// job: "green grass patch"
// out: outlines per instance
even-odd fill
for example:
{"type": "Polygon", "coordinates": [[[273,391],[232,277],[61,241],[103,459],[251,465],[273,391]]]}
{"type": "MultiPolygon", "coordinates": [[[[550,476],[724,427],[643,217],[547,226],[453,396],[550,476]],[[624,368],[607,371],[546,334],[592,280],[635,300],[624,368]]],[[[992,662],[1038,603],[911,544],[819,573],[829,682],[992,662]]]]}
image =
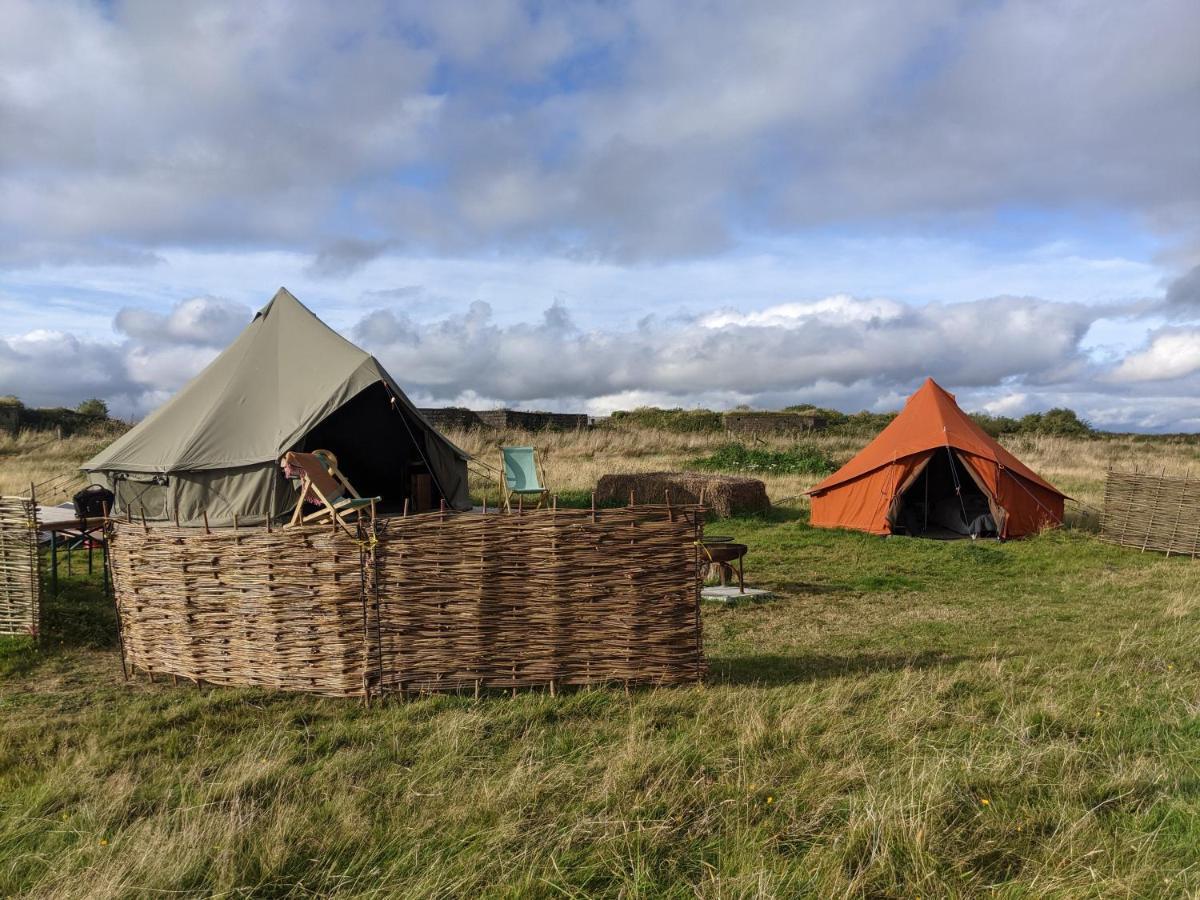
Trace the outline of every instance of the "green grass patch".
{"type": "Polygon", "coordinates": [[[15,639],[0,644],[0,896],[151,896],[810,897],[1177,897],[1200,892],[1200,613],[1194,561],[1120,550],[1070,530],[1015,542],[939,542],[811,529],[799,511],[781,506],[765,516],[722,520],[721,530],[750,545],[746,579],[777,592],[777,601],[702,610],[711,675],[704,686],[643,691],[589,690],[485,698],[441,696],[371,705],[248,689],[216,689],[122,680],[112,611],[96,580],[75,574],[51,600],[42,650],[15,639]]]}
{"type": "Polygon", "coordinates": [[[811,445],[800,445],[787,450],[773,450],[748,447],[740,443],[728,443],[706,456],[690,460],[688,466],[694,469],[740,473],[753,473],[821,475],[830,473],[836,469],[836,463],[821,449],[811,445]]]}

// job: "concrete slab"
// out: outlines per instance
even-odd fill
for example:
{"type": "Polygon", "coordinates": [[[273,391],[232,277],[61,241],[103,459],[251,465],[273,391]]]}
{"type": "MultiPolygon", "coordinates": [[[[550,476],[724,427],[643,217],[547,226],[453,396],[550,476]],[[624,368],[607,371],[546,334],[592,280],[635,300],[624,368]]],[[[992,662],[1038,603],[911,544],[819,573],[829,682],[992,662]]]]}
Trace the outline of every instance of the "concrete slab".
{"type": "Polygon", "coordinates": [[[730,586],[706,586],[702,588],[701,595],[702,600],[732,604],[743,602],[760,602],[775,598],[774,593],[764,589],[746,588],[743,594],[735,584],[730,586]]]}

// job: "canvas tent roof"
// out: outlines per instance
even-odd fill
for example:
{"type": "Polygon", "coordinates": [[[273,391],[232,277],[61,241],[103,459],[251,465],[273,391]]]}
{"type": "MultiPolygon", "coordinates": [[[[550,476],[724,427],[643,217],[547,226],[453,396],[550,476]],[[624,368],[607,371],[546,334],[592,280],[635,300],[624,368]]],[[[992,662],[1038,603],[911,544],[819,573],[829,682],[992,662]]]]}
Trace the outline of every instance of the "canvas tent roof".
{"type": "Polygon", "coordinates": [[[282,287],[231,346],[165,404],[83,466],[86,471],[114,471],[156,473],[229,469],[274,461],[324,419],[373,383],[383,382],[406,414],[424,427],[447,452],[465,461],[469,456],[440,435],[416,409],[377,360],[329,328],[288,291],[282,287]]]}
{"type": "Polygon", "coordinates": [[[893,463],[899,459],[947,446],[987,459],[1056,494],[1060,492],[1030,469],[989,435],[957,405],[954,395],[946,391],[931,378],[927,378],[921,387],[911,396],[898,416],[870,443],[844,466],[810,490],[810,494],[823,492],[893,463]]]}

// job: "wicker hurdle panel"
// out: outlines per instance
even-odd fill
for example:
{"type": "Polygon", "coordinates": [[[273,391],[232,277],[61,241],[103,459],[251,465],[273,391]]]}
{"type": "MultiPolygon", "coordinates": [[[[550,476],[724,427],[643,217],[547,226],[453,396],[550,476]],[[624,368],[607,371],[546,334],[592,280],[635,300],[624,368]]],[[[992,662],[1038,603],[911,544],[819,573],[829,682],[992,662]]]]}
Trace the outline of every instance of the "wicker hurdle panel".
{"type": "Polygon", "coordinates": [[[618,683],[669,684],[699,680],[705,671],[699,609],[700,510],[665,506],[593,511],[547,510],[507,515],[433,513],[379,521],[357,536],[325,526],[277,530],[172,528],[132,523],[113,523],[109,537],[110,567],[121,630],[123,664],[130,670],[225,685],[250,685],[339,696],[368,696],[379,693],[618,683]]]}
{"type": "Polygon", "coordinates": [[[41,627],[40,557],[37,540],[36,503],[32,498],[0,497],[0,634],[13,635],[37,635],[41,627]]]}
{"type": "Polygon", "coordinates": [[[376,558],[381,691],[469,690],[610,683],[667,684],[695,681],[705,674],[699,611],[697,542],[702,526],[698,509],[639,507],[613,510],[543,510],[500,516],[427,514],[382,522],[376,558]]]}
{"type": "Polygon", "coordinates": [[[1174,476],[1108,471],[1103,514],[1101,520],[1101,538],[1108,542],[1141,549],[1196,557],[1200,552],[1200,481],[1186,476],[1174,476]]]}
{"type": "Polygon", "coordinates": [[[372,658],[365,638],[362,546],[353,536],[327,528],[212,530],[115,524],[110,535],[111,574],[120,622],[123,660],[130,670],[173,676],[211,684],[257,686],[338,696],[364,695],[365,675],[372,658]]]}

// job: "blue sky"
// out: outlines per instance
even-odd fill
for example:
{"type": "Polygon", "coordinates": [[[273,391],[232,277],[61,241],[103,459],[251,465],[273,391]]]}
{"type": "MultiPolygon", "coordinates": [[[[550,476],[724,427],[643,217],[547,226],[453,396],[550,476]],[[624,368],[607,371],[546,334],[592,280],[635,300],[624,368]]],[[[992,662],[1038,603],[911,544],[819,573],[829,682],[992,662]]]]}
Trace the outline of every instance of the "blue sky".
{"type": "Polygon", "coordinates": [[[892,408],[927,374],[939,379],[972,408],[1015,413],[1068,404],[1107,428],[1200,430],[1200,62],[1193,46],[1200,8],[1182,0],[1126,4],[1062,2],[752,3],[296,3],[0,2],[0,390],[40,404],[70,404],[97,394],[126,416],[145,414],[207,363],[281,284],[381,359],[419,403],[608,410],[641,404],[769,407],[806,401],[851,410],[892,408]]]}

